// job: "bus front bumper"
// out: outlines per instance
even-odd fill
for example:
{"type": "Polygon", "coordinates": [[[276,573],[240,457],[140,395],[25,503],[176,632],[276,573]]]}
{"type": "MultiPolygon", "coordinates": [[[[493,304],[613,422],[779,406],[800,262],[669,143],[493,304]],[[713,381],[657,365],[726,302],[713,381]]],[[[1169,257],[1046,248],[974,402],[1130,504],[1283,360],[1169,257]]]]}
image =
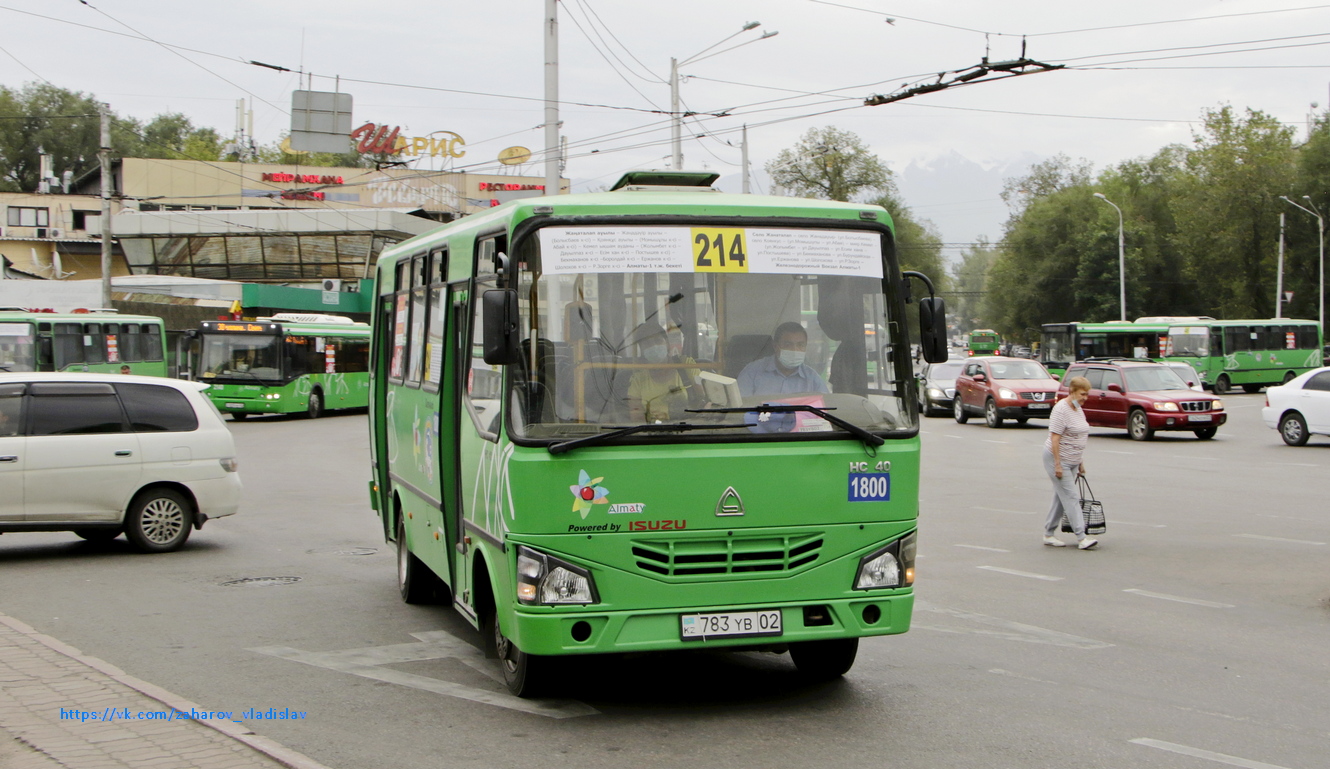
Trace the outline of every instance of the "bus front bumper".
{"type": "Polygon", "coordinates": [[[799,642],[906,633],[910,627],[914,598],[912,588],[832,600],[719,606],[665,610],[596,611],[594,605],[581,610],[550,612],[525,612],[519,607],[513,618],[514,626],[503,631],[524,652],[541,655],[596,654],[732,647],[779,646],[799,642]],[[778,635],[715,636],[683,640],[682,621],[683,615],[767,611],[781,610],[782,632],[778,635]]]}
{"type": "Polygon", "coordinates": [[[241,397],[234,397],[218,395],[211,398],[221,413],[282,413],[289,409],[283,407],[281,399],[256,398],[251,396],[241,397]]]}

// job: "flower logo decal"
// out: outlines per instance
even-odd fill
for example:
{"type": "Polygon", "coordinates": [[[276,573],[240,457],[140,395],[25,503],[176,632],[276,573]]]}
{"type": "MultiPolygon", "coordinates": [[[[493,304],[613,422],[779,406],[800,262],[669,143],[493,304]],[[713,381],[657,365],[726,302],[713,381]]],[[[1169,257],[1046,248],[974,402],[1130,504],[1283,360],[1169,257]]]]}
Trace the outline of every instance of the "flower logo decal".
{"type": "Polygon", "coordinates": [[[578,484],[569,487],[574,498],[573,511],[579,513],[584,520],[594,504],[608,504],[608,498],[609,490],[602,486],[597,485],[602,481],[603,477],[591,479],[586,470],[580,471],[578,484]]]}

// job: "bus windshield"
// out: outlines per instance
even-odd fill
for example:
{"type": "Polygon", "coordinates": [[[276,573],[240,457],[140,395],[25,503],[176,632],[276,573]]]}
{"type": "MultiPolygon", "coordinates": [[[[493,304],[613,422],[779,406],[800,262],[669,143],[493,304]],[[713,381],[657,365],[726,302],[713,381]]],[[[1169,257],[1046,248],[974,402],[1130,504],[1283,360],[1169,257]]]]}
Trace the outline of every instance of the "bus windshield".
{"type": "Polygon", "coordinates": [[[1171,343],[1170,356],[1187,357],[1206,357],[1210,354],[1209,347],[1210,336],[1208,327],[1176,327],[1169,330],[1169,338],[1171,343]]]}
{"type": "MultiPolygon", "coordinates": [[[[519,247],[524,362],[512,368],[511,430],[518,438],[562,440],[602,433],[605,428],[656,423],[688,425],[686,435],[715,435],[729,440],[770,439],[805,433],[845,436],[844,430],[814,411],[818,409],[875,433],[913,428],[913,413],[906,407],[904,383],[910,377],[908,352],[896,352],[902,324],[891,317],[884,293],[882,239],[875,231],[617,226],[602,228],[546,227],[519,247]],[[746,410],[762,404],[809,406],[814,410],[763,412],[746,410]]],[[[634,434],[634,440],[674,440],[680,432],[653,430],[634,434]]]]}
{"type": "Polygon", "coordinates": [[[0,323],[0,372],[30,372],[35,371],[34,329],[31,323],[0,323]]]}
{"type": "Polygon", "coordinates": [[[228,334],[209,333],[203,335],[199,365],[200,377],[208,380],[229,379],[270,382],[280,380],[281,376],[280,363],[280,336],[264,334],[228,334]]]}
{"type": "Polygon", "coordinates": [[[1130,391],[1153,391],[1186,390],[1191,389],[1172,368],[1164,366],[1153,366],[1146,368],[1127,368],[1125,371],[1127,386],[1130,391]]]}

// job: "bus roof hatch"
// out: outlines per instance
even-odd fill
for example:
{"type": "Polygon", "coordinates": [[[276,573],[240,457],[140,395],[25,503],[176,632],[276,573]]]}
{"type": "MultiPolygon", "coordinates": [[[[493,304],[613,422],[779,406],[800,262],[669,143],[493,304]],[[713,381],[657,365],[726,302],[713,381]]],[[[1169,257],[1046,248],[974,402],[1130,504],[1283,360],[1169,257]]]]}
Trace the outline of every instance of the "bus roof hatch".
{"type": "Polygon", "coordinates": [[[664,170],[628,171],[612,186],[610,190],[657,190],[664,188],[686,189],[691,191],[714,190],[711,186],[719,177],[718,173],[702,171],[697,172],[664,170]]]}

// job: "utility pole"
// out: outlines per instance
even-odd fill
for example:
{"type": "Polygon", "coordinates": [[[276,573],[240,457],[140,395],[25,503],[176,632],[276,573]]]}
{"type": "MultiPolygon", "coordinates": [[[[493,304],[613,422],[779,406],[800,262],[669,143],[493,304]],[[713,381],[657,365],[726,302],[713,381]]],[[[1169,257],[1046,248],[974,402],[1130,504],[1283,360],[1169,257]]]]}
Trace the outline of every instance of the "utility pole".
{"type": "Polygon", "coordinates": [[[749,169],[748,148],[747,127],[745,123],[742,132],[742,150],[741,154],[742,172],[742,194],[750,194],[750,180],[749,169]]]}
{"type": "Polygon", "coordinates": [[[1283,274],[1285,247],[1285,214],[1280,212],[1280,228],[1277,269],[1277,283],[1275,312],[1274,319],[1282,319],[1283,289],[1283,274]]]}
{"type": "Polygon", "coordinates": [[[556,195],[560,193],[560,128],[558,102],[558,62],[557,0],[546,0],[545,7],[545,142],[545,195],[556,195]]]}
{"type": "Polygon", "coordinates": [[[670,62],[671,112],[671,147],[672,169],[681,171],[682,163],[681,126],[682,121],[680,115],[678,67],[677,59],[671,57],[670,62]]]}
{"type": "Polygon", "coordinates": [[[109,157],[111,141],[109,104],[98,102],[98,108],[100,123],[100,146],[99,151],[101,211],[100,219],[101,227],[101,289],[102,307],[108,309],[112,307],[111,269],[112,265],[111,194],[112,174],[109,157]]]}

